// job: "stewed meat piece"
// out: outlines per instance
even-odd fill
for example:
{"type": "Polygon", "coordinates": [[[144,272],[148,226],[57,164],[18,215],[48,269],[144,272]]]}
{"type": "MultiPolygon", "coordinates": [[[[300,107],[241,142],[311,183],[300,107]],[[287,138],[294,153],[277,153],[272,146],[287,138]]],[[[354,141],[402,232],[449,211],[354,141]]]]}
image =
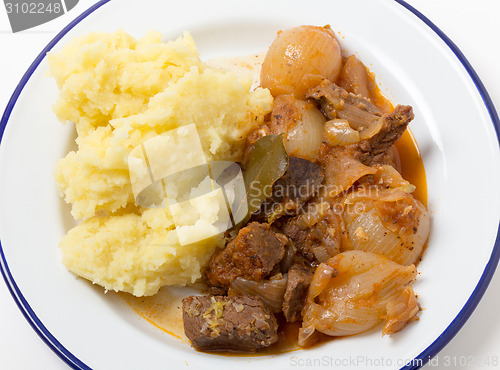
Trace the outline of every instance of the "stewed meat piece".
{"type": "Polygon", "coordinates": [[[229,242],[225,248],[214,253],[209,261],[208,266],[205,272],[205,277],[211,285],[225,288],[229,287],[231,282],[238,277],[242,277],[249,280],[259,281],[267,277],[276,265],[280,262],[284,255],[287,238],[283,235],[272,231],[269,224],[253,222],[238,231],[238,235],[233,240],[229,242]]]}
{"type": "Polygon", "coordinates": [[[327,80],[323,80],[317,87],[310,89],[306,95],[307,98],[317,101],[328,119],[334,119],[338,118],[347,120],[353,129],[360,130],[365,129],[375,123],[382,115],[378,108],[367,99],[355,94],[349,93],[346,90],[327,80]]]}
{"type": "Polygon", "coordinates": [[[411,106],[398,105],[392,113],[383,114],[367,99],[350,93],[328,80],[324,80],[321,84],[309,91],[306,97],[317,102],[329,119],[339,118],[347,120],[352,128],[369,135],[357,143],[346,146],[345,150],[362,163],[369,166],[378,163],[383,163],[391,147],[402,135],[410,122],[415,117],[411,106]]]}
{"type": "Polygon", "coordinates": [[[385,162],[385,158],[391,147],[403,134],[411,120],[415,117],[411,106],[398,105],[392,113],[382,116],[382,125],[379,131],[374,135],[366,140],[362,140],[358,143],[351,145],[350,149],[355,153],[355,157],[362,163],[366,165],[372,165],[385,162]]]}
{"type": "Polygon", "coordinates": [[[314,268],[308,265],[300,263],[293,264],[288,271],[288,276],[282,309],[285,317],[288,322],[294,322],[302,319],[301,312],[304,307],[309,285],[310,285],[314,272],[314,268]]]}
{"type": "Polygon", "coordinates": [[[256,297],[244,296],[229,297],[225,296],[191,296],[183,300],[183,320],[185,334],[190,340],[194,348],[205,351],[248,351],[252,352],[275,343],[278,339],[277,331],[278,325],[273,313],[256,297]]]}
{"type": "Polygon", "coordinates": [[[289,167],[283,176],[276,181],[273,187],[273,193],[272,197],[275,202],[284,203],[287,208],[292,209],[296,209],[307,202],[315,193],[319,188],[324,179],[324,173],[321,167],[305,159],[294,157],[289,157],[289,167]]]}
{"type": "Polygon", "coordinates": [[[305,159],[297,157],[289,157],[289,165],[285,174],[274,183],[272,190],[272,196],[264,201],[259,211],[254,214],[254,219],[265,220],[270,222],[283,215],[293,215],[298,213],[301,209],[319,190],[324,179],[324,170],[318,165],[305,159]]]}
{"type": "Polygon", "coordinates": [[[324,262],[340,252],[341,240],[341,231],[339,223],[339,218],[326,202],[309,204],[310,210],[298,216],[288,218],[283,227],[283,232],[293,244],[299,253],[311,263],[324,262]]]}

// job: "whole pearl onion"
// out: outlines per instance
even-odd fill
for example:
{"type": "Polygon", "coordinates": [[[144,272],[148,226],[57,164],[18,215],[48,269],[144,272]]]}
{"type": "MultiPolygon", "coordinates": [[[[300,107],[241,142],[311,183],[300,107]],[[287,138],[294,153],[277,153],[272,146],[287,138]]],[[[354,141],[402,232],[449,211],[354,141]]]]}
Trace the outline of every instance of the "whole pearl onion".
{"type": "Polygon", "coordinates": [[[328,27],[306,26],[300,26],[280,32],[269,49],[262,65],[261,76],[261,86],[270,90],[273,96],[292,93],[298,98],[303,98],[308,89],[317,85],[325,77],[334,83],[340,74],[342,63],[342,58],[339,44],[335,38],[332,30],[328,27]]]}

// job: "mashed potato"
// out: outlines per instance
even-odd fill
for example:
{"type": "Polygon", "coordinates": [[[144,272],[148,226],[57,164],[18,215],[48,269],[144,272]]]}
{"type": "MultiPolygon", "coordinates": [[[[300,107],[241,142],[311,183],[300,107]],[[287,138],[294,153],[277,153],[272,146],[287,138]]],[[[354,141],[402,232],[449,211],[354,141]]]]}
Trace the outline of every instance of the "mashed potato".
{"type": "Polygon", "coordinates": [[[151,32],[139,41],[122,31],[112,33],[93,33],[76,39],[59,52],[49,53],[48,59],[51,74],[55,79],[61,92],[53,110],[61,121],[74,123],[78,134],[78,150],[70,153],[56,164],[55,175],[58,189],[72,208],[72,216],[82,222],[64,237],[60,246],[63,252],[63,261],[69,270],[109,289],[129,292],[138,296],[155,294],[161,286],[174,284],[183,285],[193,282],[200,277],[200,269],[212,253],[219,238],[212,237],[188,246],[179,244],[178,232],[201,236],[214,234],[211,229],[221,207],[215,200],[206,199],[189,208],[184,218],[190,224],[176,225],[168,209],[142,209],[136,205],[130,179],[128,159],[131,152],[148,140],[176,128],[195,124],[207,160],[217,159],[235,161],[241,160],[245,139],[248,133],[263,123],[264,116],[271,111],[272,97],[267,89],[251,89],[252,78],[209,67],[201,61],[192,38],[187,34],[174,41],[162,42],[160,33],[151,32]]]}
{"type": "Polygon", "coordinates": [[[172,217],[166,209],[147,209],[142,214],[130,213],[120,215],[89,218],[68,232],[60,244],[63,255],[63,263],[74,273],[104,287],[105,289],[132,293],[136,296],[153,295],[164,285],[184,285],[195,282],[201,275],[201,268],[208,260],[220,239],[212,236],[214,227],[210,221],[211,216],[216,218],[221,206],[216,197],[206,197],[203,204],[192,204],[197,208],[191,214],[197,220],[189,225],[174,225],[172,217]],[[179,245],[178,233],[196,234],[202,241],[187,245],[179,245]]]}
{"type": "Polygon", "coordinates": [[[60,95],[54,109],[59,119],[65,122],[74,122],[79,136],[77,142],[79,151],[70,153],[58,163],[55,176],[60,191],[72,206],[72,214],[77,219],[88,218],[101,213],[110,214],[125,206],[133,201],[129,178],[127,160],[129,153],[147,139],[179,126],[196,123],[208,159],[238,160],[241,156],[244,139],[247,133],[263,122],[263,117],[271,110],[272,98],[268,91],[260,88],[250,92],[251,78],[241,78],[225,71],[210,69],[200,62],[193,41],[189,35],[169,43],[162,43],[160,33],[151,33],[139,42],[122,31],[112,34],[94,33],[76,40],[59,53],[49,55],[50,72],[55,77],[60,89],[60,95]]]}

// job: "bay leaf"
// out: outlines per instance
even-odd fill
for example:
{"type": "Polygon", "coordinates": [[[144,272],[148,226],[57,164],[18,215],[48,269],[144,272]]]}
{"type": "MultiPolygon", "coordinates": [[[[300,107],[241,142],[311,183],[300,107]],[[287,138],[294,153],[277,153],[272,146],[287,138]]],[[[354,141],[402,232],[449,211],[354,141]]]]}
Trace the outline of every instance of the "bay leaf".
{"type": "Polygon", "coordinates": [[[246,223],[252,214],[259,210],[262,204],[272,193],[273,184],[285,173],[288,167],[288,157],[283,142],[283,135],[268,135],[261,138],[254,143],[254,148],[247,162],[246,168],[243,172],[246,194],[242,198],[240,202],[240,206],[236,208],[236,213],[241,213],[246,207],[246,216],[237,218],[244,220],[236,226],[246,223]]]}

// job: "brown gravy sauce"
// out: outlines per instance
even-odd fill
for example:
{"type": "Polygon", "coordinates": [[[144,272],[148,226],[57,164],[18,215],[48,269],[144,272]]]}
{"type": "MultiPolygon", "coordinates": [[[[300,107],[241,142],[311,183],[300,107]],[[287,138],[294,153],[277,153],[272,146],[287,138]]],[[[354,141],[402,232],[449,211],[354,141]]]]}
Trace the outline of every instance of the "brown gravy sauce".
{"type": "MultiPolygon", "coordinates": [[[[182,299],[192,294],[178,287],[163,287],[156,295],[148,297],[136,297],[126,293],[118,294],[136,313],[150,324],[189,346],[189,340],[184,334],[182,318],[182,299]]],[[[399,141],[395,143],[395,157],[401,169],[402,177],[417,187],[413,195],[427,207],[427,186],[425,170],[417,142],[408,128],[399,141]]],[[[287,323],[282,317],[278,317],[279,324],[278,337],[278,342],[267,348],[256,353],[214,352],[217,354],[227,356],[266,356],[284,353],[300,349],[297,342],[300,323],[287,323]]],[[[211,66],[223,67],[233,69],[238,66],[238,72],[245,71],[256,75],[260,74],[260,65],[264,55],[259,54],[244,58],[221,58],[210,62],[211,66]]],[[[369,76],[372,92],[375,96],[376,105],[390,104],[386,97],[381,93],[375,81],[374,75],[370,72],[369,76]]],[[[316,332],[313,340],[315,346],[335,338],[316,332]]]]}
{"type": "Polygon", "coordinates": [[[420,201],[427,207],[427,186],[426,175],[421,154],[415,139],[410,129],[407,129],[401,138],[396,142],[394,146],[399,156],[401,164],[401,174],[404,179],[415,185],[416,189],[413,193],[413,196],[420,201]]]}
{"type": "Polygon", "coordinates": [[[182,318],[182,299],[186,297],[186,293],[182,294],[178,292],[179,288],[163,287],[156,295],[147,297],[136,297],[127,293],[119,293],[119,295],[138,315],[157,328],[179,340],[184,343],[190,343],[184,332],[182,318]]]}

